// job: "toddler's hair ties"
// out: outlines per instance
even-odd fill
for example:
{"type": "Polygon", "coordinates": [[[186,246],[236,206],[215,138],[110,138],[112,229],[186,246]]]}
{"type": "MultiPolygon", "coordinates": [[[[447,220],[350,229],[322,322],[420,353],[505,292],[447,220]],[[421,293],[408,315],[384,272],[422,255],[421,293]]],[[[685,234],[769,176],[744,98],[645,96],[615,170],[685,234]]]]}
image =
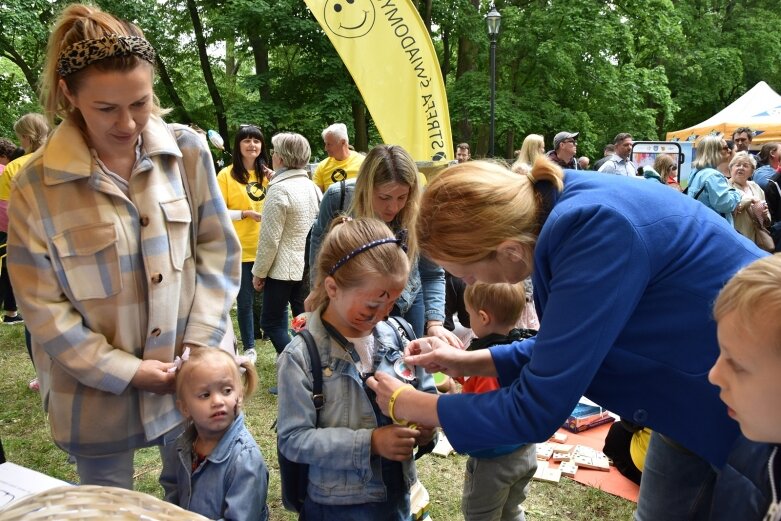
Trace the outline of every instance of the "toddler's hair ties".
{"type": "Polygon", "coordinates": [[[174,373],[181,370],[182,365],[185,361],[189,360],[190,352],[190,348],[188,345],[184,350],[181,356],[176,356],[173,362],[174,366],[167,370],[168,373],[174,373]]]}

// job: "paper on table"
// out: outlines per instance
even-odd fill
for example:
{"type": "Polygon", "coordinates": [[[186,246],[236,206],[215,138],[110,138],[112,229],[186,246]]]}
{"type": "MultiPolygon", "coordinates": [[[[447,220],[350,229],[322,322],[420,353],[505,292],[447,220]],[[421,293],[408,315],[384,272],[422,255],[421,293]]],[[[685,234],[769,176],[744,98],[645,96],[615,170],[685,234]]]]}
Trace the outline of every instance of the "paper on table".
{"type": "Polygon", "coordinates": [[[0,464],[0,510],[15,502],[27,496],[53,488],[70,484],[66,482],[41,473],[25,467],[20,466],[9,462],[0,464]]]}

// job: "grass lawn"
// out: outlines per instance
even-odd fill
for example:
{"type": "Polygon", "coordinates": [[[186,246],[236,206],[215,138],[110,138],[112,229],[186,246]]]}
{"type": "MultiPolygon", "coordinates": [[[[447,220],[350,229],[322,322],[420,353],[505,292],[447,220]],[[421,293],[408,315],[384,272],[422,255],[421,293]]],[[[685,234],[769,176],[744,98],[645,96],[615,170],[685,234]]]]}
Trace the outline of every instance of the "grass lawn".
{"type": "MultiPolygon", "coordinates": [[[[0,415],[0,434],[8,460],[66,481],[75,482],[77,478],[75,467],[67,462],[67,455],[53,445],[38,393],[28,390],[27,384],[35,375],[24,345],[23,327],[0,325],[0,415]]],[[[628,520],[632,518],[633,503],[585,486],[563,477],[559,486],[534,481],[529,496],[524,504],[528,521],[549,520],[628,520]]],[[[283,509],[279,495],[279,477],[275,446],[275,435],[271,428],[276,415],[276,398],[268,393],[267,388],[275,384],[274,351],[269,342],[258,342],[260,386],[259,392],[247,401],[245,411],[248,427],[259,444],[270,470],[269,503],[272,521],[295,520],[295,516],[283,509]]],[[[436,521],[454,521],[462,519],[460,504],[465,457],[456,455],[446,459],[429,455],[418,461],[418,469],[421,480],[431,496],[430,516],[436,521]]],[[[160,497],[162,490],[157,483],[160,467],[158,449],[144,449],[136,454],[136,489],[160,497]]]]}

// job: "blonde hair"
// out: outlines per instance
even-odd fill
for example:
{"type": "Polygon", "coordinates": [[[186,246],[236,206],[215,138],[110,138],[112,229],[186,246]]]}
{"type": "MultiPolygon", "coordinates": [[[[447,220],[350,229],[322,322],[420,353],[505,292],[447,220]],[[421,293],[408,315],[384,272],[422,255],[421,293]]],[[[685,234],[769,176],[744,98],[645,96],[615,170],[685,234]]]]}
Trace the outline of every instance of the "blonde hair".
{"type": "Polygon", "coordinates": [[[722,162],[722,158],[721,154],[723,138],[721,136],[709,135],[702,139],[696,146],[697,157],[692,165],[697,169],[710,168],[714,168],[722,162]]]}
{"type": "Polygon", "coordinates": [[[353,220],[345,217],[338,217],[331,223],[331,229],[325,237],[316,261],[317,275],[313,290],[315,308],[329,301],[324,285],[325,278],[331,276],[339,288],[347,289],[359,287],[366,281],[367,277],[379,275],[396,279],[400,285],[404,285],[409,275],[409,260],[400,245],[392,242],[373,247],[354,256],[342,265],[331,275],[328,274],[338,262],[362,246],[379,239],[394,238],[394,234],[381,220],[374,218],[358,218],[353,220]]]}
{"type": "Polygon", "coordinates": [[[258,376],[253,363],[248,360],[243,360],[240,365],[234,355],[220,348],[195,346],[190,348],[189,358],[183,362],[176,374],[176,395],[180,395],[185,381],[191,378],[190,374],[196,367],[206,364],[210,365],[225,364],[232,372],[234,381],[241,384],[241,396],[246,398],[252,395],[257,388],[258,376]],[[239,368],[244,368],[243,375],[239,368]]]}
{"type": "Polygon", "coordinates": [[[781,311],[781,254],[775,254],[760,259],[739,270],[727,283],[720,292],[714,304],[714,317],[716,321],[722,320],[728,313],[736,312],[740,322],[747,324],[758,324],[762,322],[773,325],[774,342],[781,355],[781,337],[779,337],[779,328],[775,326],[775,319],[781,311]]]}
{"type": "Polygon", "coordinates": [[[513,284],[507,283],[498,283],[492,284],[477,282],[466,287],[464,294],[464,302],[472,309],[478,311],[482,310],[491,316],[500,325],[514,326],[518,321],[526,304],[525,288],[523,282],[513,284]]]}
{"type": "Polygon", "coordinates": [[[535,162],[531,171],[526,175],[517,175],[499,164],[483,161],[473,161],[452,166],[436,177],[428,186],[423,195],[417,229],[420,248],[432,259],[463,264],[476,262],[491,257],[504,240],[516,240],[523,244],[534,246],[542,224],[539,217],[540,205],[535,187],[536,182],[549,181],[555,189],[562,191],[564,175],[562,169],[541,155],[535,162]]]}
{"type": "MultiPolygon", "coordinates": [[[[101,38],[110,35],[144,37],[142,31],[134,24],[119,19],[97,7],[81,4],[71,4],[64,9],[55,23],[48,41],[46,57],[41,77],[40,100],[49,123],[54,126],[58,118],[64,119],[75,110],[59,87],[59,80],[63,78],[71,94],[77,92],[86,71],[94,68],[100,71],[130,71],[141,65],[150,66],[150,72],[154,74],[154,67],[145,60],[136,55],[114,56],[100,60],[64,78],[56,71],[61,51],[67,47],[81,41],[101,38]]],[[[153,96],[153,114],[160,115],[165,112],[160,108],[158,99],[153,96]]]]}
{"type": "Polygon", "coordinates": [[[303,168],[308,162],[311,156],[311,148],[307,139],[303,136],[297,133],[283,132],[273,136],[271,140],[275,155],[279,155],[284,166],[290,168],[303,168]]]}
{"type": "Polygon", "coordinates": [[[23,137],[29,139],[30,147],[24,152],[31,153],[36,151],[46,143],[50,129],[46,119],[43,115],[36,113],[29,113],[20,117],[14,124],[13,129],[19,138],[23,137]]]}
{"type": "Polygon", "coordinates": [[[534,164],[538,156],[544,155],[544,138],[542,135],[534,134],[528,134],[525,138],[518,154],[517,162],[520,162],[530,166],[534,164]]]}
{"type": "Polygon", "coordinates": [[[399,212],[394,220],[390,225],[395,230],[408,229],[408,254],[410,259],[415,259],[418,249],[418,243],[415,225],[420,206],[420,195],[421,191],[416,163],[405,149],[397,145],[389,145],[381,144],[371,149],[361,164],[355,186],[355,193],[348,213],[354,217],[376,218],[372,196],[375,189],[387,183],[395,182],[409,187],[409,193],[406,204],[399,212]]]}
{"type": "Polygon", "coordinates": [[[655,160],[653,165],[653,169],[660,175],[662,181],[666,183],[668,178],[672,177],[672,173],[670,170],[671,167],[677,165],[675,161],[670,155],[666,154],[660,154],[655,160]]]}

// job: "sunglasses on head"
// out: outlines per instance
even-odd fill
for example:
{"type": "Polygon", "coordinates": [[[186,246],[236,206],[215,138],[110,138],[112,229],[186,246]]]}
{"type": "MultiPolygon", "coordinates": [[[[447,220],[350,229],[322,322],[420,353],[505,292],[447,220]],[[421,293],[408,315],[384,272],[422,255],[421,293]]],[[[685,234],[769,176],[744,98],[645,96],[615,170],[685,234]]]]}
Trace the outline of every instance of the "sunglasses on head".
{"type": "Polygon", "coordinates": [[[256,130],[260,133],[262,133],[260,127],[256,126],[258,125],[250,124],[240,124],[238,128],[239,128],[239,130],[247,128],[256,130]]]}

